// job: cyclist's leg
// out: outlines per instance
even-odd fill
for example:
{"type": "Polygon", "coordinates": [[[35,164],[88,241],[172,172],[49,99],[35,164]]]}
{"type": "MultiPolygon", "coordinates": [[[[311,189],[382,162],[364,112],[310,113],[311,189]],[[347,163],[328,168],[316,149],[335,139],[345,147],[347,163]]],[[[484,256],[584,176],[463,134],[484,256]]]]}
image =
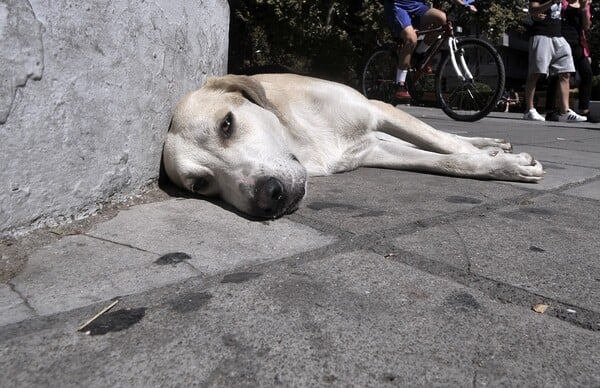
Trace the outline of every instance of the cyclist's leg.
{"type": "MultiPolygon", "coordinates": [[[[434,8],[429,8],[421,16],[417,15],[418,19],[418,25],[420,29],[434,28],[438,27],[446,23],[446,14],[442,11],[438,9],[434,8]]],[[[429,46],[435,42],[439,33],[432,33],[425,36],[424,43],[429,46]]]]}
{"type": "Polygon", "coordinates": [[[398,87],[393,96],[400,101],[407,100],[411,98],[406,85],[406,80],[410,66],[411,56],[417,41],[416,33],[412,25],[411,18],[407,9],[399,6],[394,2],[385,2],[385,16],[395,35],[400,37],[403,41],[402,47],[398,53],[398,60],[396,74],[396,80],[398,87]]]}
{"type": "Polygon", "coordinates": [[[417,36],[414,27],[410,25],[405,28],[401,32],[400,36],[403,41],[403,45],[399,53],[399,68],[402,70],[406,70],[410,69],[411,62],[410,64],[412,54],[416,46],[417,42],[417,36]]]}
{"type": "Polygon", "coordinates": [[[397,87],[394,97],[400,102],[412,99],[408,89],[407,80],[409,70],[411,67],[411,62],[412,54],[416,46],[417,40],[417,36],[413,27],[410,25],[402,30],[400,36],[403,41],[403,44],[398,53],[398,65],[396,77],[397,87]]]}
{"type": "Polygon", "coordinates": [[[416,34],[409,13],[406,9],[400,7],[393,2],[385,2],[385,6],[384,10],[386,19],[394,34],[402,39],[404,43],[402,48],[398,54],[399,55],[398,66],[400,70],[408,70],[410,67],[410,57],[416,44],[416,34]]]}

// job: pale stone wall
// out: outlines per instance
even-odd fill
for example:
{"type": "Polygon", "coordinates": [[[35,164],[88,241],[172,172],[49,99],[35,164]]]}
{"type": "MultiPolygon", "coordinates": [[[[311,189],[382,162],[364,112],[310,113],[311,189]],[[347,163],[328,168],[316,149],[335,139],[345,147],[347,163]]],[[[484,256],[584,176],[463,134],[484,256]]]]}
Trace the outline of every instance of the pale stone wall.
{"type": "Polygon", "coordinates": [[[95,211],[98,204],[117,194],[126,194],[157,178],[162,144],[174,105],[185,93],[200,86],[207,76],[225,74],[227,65],[229,7],[226,0],[83,1],[65,0],[0,0],[0,236],[50,222],[78,218],[95,211]]]}

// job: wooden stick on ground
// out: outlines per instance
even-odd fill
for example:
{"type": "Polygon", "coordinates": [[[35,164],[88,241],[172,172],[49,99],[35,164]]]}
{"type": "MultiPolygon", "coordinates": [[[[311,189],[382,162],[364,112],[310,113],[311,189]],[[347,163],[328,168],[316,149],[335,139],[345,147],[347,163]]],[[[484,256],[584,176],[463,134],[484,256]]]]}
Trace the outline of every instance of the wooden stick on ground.
{"type": "Polygon", "coordinates": [[[115,306],[119,301],[120,300],[115,300],[115,301],[101,311],[93,317],[79,327],[77,331],[81,331],[98,318],[105,313],[115,306]]]}

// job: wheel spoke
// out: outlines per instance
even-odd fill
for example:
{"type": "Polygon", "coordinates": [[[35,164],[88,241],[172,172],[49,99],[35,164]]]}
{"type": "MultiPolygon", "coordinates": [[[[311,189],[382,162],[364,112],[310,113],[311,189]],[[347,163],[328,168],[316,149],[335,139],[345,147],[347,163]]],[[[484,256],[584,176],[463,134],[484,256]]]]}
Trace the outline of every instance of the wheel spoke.
{"type": "Polygon", "coordinates": [[[392,54],[391,50],[382,49],[374,53],[368,60],[363,73],[363,94],[368,98],[381,100],[386,102],[390,102],[394,93],[395,83],[395,59],[392,54]]]}
{"type": "Polygon", "coordinates": [[[481,118],[488,114],[494,107],[504,87],[504,68],[499,56],[493,47],[482,41],[475,39],[466,39],[459,42],[456,56],[457,64],[462,67],[461,74],[467,76],[469,72],[473,79],[464,80],[457,74],[448,55],[441,63],[436,76],[436,93],[442,109],[451,117],[457,120],[473,121],[481,118]],[[468,68],[468,72],[464,69],[464,65],[468,68]]]}

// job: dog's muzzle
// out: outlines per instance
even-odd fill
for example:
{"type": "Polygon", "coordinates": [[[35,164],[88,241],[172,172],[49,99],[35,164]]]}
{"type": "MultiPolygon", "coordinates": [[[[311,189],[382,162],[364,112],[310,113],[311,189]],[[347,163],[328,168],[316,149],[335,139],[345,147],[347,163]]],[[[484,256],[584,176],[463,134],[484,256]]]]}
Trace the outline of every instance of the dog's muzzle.
{"type": "Polygon", "coordinates": [[[257,180],[255,186],[255,191],[253,209],[253,215],[266,218],[275,218],[291,213],[296,210],[305,194],[305,190],[304,185],[300,185],[288,188],[278,179],[274,177],[262,177],[257,180]]]}

